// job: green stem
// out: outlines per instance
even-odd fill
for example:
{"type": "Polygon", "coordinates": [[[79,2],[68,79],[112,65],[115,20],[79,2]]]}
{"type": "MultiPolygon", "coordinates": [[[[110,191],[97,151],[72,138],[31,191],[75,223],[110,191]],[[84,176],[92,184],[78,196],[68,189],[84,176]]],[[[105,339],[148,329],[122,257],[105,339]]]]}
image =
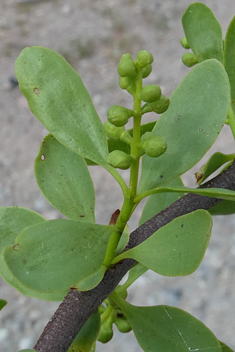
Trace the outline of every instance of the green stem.
{"type": "Polygon", "coordinates": [[[124,197],[128,192],[128,188],[125,182],[119,173],[115,168],[108,164],[105,167],[108,172],[114,177],[119,184],[122,190],[124,197]]]}
{"type": "MultiPolygon", "coordinates": [[[[136,81],[136,90],[133,95],[134,101],[133,131],[133,137],[130,145],[131,149],[130,153],[132,160],[130,170],[130,177],[129,190],[125,183],[125,187],[121,186],[123,190],[124,198],[124,202],[119,216],[117,220],[116,226],[117,230],[113,232],[110,238],[107,249],[105,258],[103,264],[108,268],[110,267],[114,257],[115,257],[115,252],[125,227],[136,205],[134,202],[134,198],[136,197],[137,190],[139,169],[140,149],[140,136],[141,116],[142,118],[141,109],[141,99],[139,98],[142,88],[142,78],[140,74],[136,81]]],[[[112,169],[109,170],[117,180],[112,167],[112,169]]]]}
{"type": "Polygon", "coordinates": [[[235,138],[235,115],[232,105],[230,105],[230,106],[227,119],[227,123],[229,124],[233,134],[234,140],[235,138]]]}
{"type": "Polygon", "coordinates": [[[135,197],[134,202],[137,204],[143,199],[153,194],[160,193],[168,193],[172,192],[183,193],[187,193],[198,194],[204,196],[217,198],[226,200],[235,201],[235,192],[227,189],[213,188],[200,188],[192,189],[194,188],[180,187],[180,186],[176,188],[170,187],[165,187],[155,188],[148,191],[142,193],[135,197]]]}
{"type": "Polygon", "coordinates": [[[101,316],[101,324],[109,317],[112,312],[113,308],[114,307],[110,305],[109,304],[107,308],[101,316]]]}

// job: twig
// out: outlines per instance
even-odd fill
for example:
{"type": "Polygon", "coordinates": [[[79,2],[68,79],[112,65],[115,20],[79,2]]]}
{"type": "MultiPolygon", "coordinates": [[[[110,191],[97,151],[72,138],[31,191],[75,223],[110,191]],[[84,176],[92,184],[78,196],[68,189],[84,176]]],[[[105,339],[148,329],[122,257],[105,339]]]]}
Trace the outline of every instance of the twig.
{"type": "MultiPolygon", "coordinates": [[[[79,331],[87,320],[98,307],[110,294],[115,288],[123,277],[131,268],[135,264],[135,260],[127,259],[106,272],[105,276],[98,286],[89,291],[83,292],[79,292],[75,290],[70,290],[68,294],[60,305],[52,318],[46,326],[42,334],[34,347],[37,352],[66,352],[79,331]]],[[[179,216],[189,213],[198,209],[203,209],[208,210],[222,201],[219,199],[196,195],[197,194],[187,194],[132,232],[130,236],[130,240],[128,244],[128,248],[132,248],[144,241],[160,228],[179,216]]],[[[235,190],[235,161],[231,166],[221,174],[216,177],[212,180],[201,186],[208,188],[214,187],[235,190]]]]}

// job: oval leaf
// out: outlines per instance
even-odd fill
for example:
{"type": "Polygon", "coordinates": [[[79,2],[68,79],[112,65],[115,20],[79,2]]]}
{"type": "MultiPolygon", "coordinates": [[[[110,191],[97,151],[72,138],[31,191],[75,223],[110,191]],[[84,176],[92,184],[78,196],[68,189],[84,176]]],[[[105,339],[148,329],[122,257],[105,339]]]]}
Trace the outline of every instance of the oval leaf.
{"type": "Polygon", "coordinates": [[[76,221],[61,219],[49,221],[29,227],[16,237],[15,246],[7,247],[3,252],[4,259],[9,269],[16,278],[26,286],[32,289],[43,292],[52,292],[65,290],[76,285],[77,283],[98,270],[101,266],[105,256],[107,244],[110,236],[113,231],[113,227],[94,224],[83,223],[76,221]]]}
{"type": "Polygon", "coordinates": [[[8,207],[4,208],[0,208],[0,234],[1,232],[0,241],[0,274],[5,281],[26,296],[33,297],[48,301],[59,301],[63,300],[69,290],[66,290],[55,293],[44,293],[32,290],[25,286],[18,280],[12,274],[12,273],[7,266],[3,258],[3,249],[8,246],[13,246],[15,243],[15,239],[19,233],[29,226],[47,221],[41,215],[28,209],[20,207],[8,207]]]}
{"type": "Polygon", "coordinates": [[[182,18],[182,22],[185,34],[187,41],[193,52],[196,56],[199,62],[209,59],[215,58],[216,59],[223,63],[223,47],[222,30],[220,25],[213,13],[207,6],[202,3],[192,3],[187,9],[182,18]]]}
{"type": "Polygon", "coordinates": [[[211,352],[222,352],[222,350],[219,342],[211,331],[200,321],[188,313],[180,309],[168,306],[140,307],[134,306],[119,298],[116,302],[126,316],[132,327],[135,335],[142,349],[146,352],[174,351],[175,352],[192,352],[209,350],[211,352]]]}
{"type": "Polygon", "coordinates": [[[230,102],[230,94],[228,78],[222,65],[215,59],[204,61],[198,65],[185,77],[181,83],[173,93],[171,98],[171,102],[168,109],[161,117],[154,128],[152,133],[163,136],[167,144],[167,149],[165,153],[158,158],[154,158],[144,155],[143,158],[141,179],[138,193],[139,193],[163,184],[179,176],[185,172],[198,162],[212,145],[217,137],[227,116],[230,102]]]}
{"type": "Polygon", "coordinates": [[[234,107],[235,105],[235,63],[234,59],[235,55],[235,18],[234,16],[228,28],[225,39],[224,48],[224,65],[228,75],[231,87],[231,97],[233,105],[234,107]]]}
{"type": "Polygon", "coordinates": [[[83,221],[91,223],[95,221],[94,217],[95,197],[93,184],[84,158],[68,149],[58,142],[52,135],[48,135],[42,142],[39,154],[35,161],[35,175],[40,189],[45,197],[53,206],[70,219],[83,221]]]}
{"type": "Polygon", "coordinates": [[[198,267],[203,258],[206,249],[208,245],[212,226],[212,220],[210,214],[204,210],[199,210],[177,218],[161,228],[146,240],[139,245],[127,251],[122,253],[116,258],[115,262],[122,260],[126,258],[131,258],[139,262],[148,268],[162,275],[169,276],[181,276],[188,275],[195,271],[198,267]]]}
{"type": "Polygon", "coordinates": [[[96,312],[91,315],[91,316],[83,326],[79,333],[77,335],[75,339],[67,352],[90,352],[98,336],[100,328],[100,316],[98,310],[96,312]]]}
{"type": "Polygon", "coordinates": [[[33,46],[24,49],[16,61],[15,68],[17,78],[19,82],[19,86],[28,101],[29,106],[32,112],[44,125],[50,133],[52,133],[59,142],[72,151],[101,165],[107,165],[106,160],[108,153],[106,136],[101,122],[94,107],[90,97],[80,77],[70,65],[59,55],[52,50],[41,47],[33,46]]]}
{"type": "MultiPolygon", "coordinates": [[[[158,193],[150,196],[144,208],[139,222],[139,226],[163,210],[183,196],[183,193],[158,193]]],[[[184,186],[182,181],[180,177],[179,177],[166,184],[170,187],[184,186]]]]}

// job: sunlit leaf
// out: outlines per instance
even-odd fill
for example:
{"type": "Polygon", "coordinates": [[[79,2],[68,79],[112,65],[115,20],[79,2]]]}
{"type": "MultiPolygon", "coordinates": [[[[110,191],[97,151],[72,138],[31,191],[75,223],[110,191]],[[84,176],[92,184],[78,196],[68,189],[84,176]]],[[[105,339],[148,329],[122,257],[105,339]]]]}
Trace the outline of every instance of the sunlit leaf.
{"type": "Polygon", "coordinates": [[[187,9],[182,18],[182,22],[185,34],[187,41],[193,52],[196,56],[199,62],[205,60],[214,58],[218,60],[223,64],[223,49],[222,30],[220,25],[213,13],[205,4],[196,2],[190,5],[187,9]]]}
{"type": "Polygon", "coordinates": [[[29,106],[33,114],[42,122],[49,132],[53,134],[58,141],[65,146],[76,153],[101,165],[107,165],[106,160],[108,152],[106,136],[101,122],[88,93],[79,76],[71,66],[59,55],[50,49],[41,47],[33,46],[24,49],[16,61],[15,68],[17,78],[19,82],[19,86],[28,101],[29,106]]]}
{"type": "Polygon", "coordinates": [[[98,336],[100,328],[100,316],[98,310],[97,310],[87,321],[83,326],[79,333],[77,335],[75,339],[67,352],[90,352],[98,336]]]}
{"type": "Polygon", "coordinates": [[[3,252],[4,259],[9,269],[16,278],[29,288],[43,292],[53,292],[65,290],[76,285],[77,283],[98,270],[101,266],[105,256],[107,244],[110,236],[113,231],[113,227],[62,219],[43,222],[45,223],[32,226],[23,231],[16,238],[15,245],[5,248],[3,252]]]}
{"type": "Polygon", "coordinates": [[[69,218],[92,223],[96,220],[94,218],[95,196],[93,184],[84,158],[66,148],[55,139],[52,135],[47,135],[42,142],[39,154],[35,161],[35,175],[40,189],[47,200],[58,210],[69,218]]]}
{"type": "Polygon", "coordinates": [[[235,18],[234,16],[228,28],[225,39],[224,48],[224,65],[228,75],[231,87],[231,97],[233,105],[234,107],[235,105],[235,63],[234,59],[235,55],[235,18]]]}
{"type": "Polygon", "coordinates": [[[210,352],[222,352],[219,342],[211,331],[200,321],[188,313],[180,309],[168,306],[140,307],[134,306],[119,298],[116,302],[126,316],[132,327],[135,335],[143,351],[148,352],[166,352],[170,351],[179,352],[193,352],[210,350],[210,352]]]}
{"type": "Polygon", "coordinates": [[[169,276],[178,276],[189,275],[197,269],[203,258],[206,249],[208,245],[212,226],[212,220],[210,214],[204,210],[198,210],[189,214],[176,218],[166,225],[162,227],[146,240],[139,245],[122,253],[117,257],[116,261],[125,259],[126,258],[132,258],[148,268],[162,275],[169,276]]]}
{"type": "Polygon", "coordinates": [[[197,182],[199,185],[205,180],[213,173],[223,165],[228,162],[234,159],[235,155],[235,154],[226,154],[228,155],[218,152],[217,152],[213,154],[205,165],[195,174],[197,181],[197,182]]]}
{"type": "Polygon", "coordinates": [[[4,307],[5,305],[6,307],[7,301],[3,299],[2,299],[0,299],[0,309],[1,311],[4,307]]]}
{"type": "Polygon", "coordinates": [[[185,172],[198,162],[211,146],[217,137],[222,127],[227,116],[230,102],[230,89],[227,75],[223,67],[217,60],[211,59],[203,62],[196,66],[183,80],[173,93],[171,97],[171,102],[168,109],[160,118],[152,132],[155,134],[163,136],[167,144],[167,149],[165,153],[156,159],[145,155],[143,156],[142,173],[138,193],[162,185],[179,176],[185,172]]]}
{"type": "MultiPolygon", "coordinates": [[[[166,208],[181,197],[183,196],[183,193],[158,193],[150,196],[144,208],[139,222],[139,226],[166,208]]],[[[180,177],[178,177],[168,183],[169,187],[173,186],[171,187],[183,186],[183,183],[180,177]]]]}

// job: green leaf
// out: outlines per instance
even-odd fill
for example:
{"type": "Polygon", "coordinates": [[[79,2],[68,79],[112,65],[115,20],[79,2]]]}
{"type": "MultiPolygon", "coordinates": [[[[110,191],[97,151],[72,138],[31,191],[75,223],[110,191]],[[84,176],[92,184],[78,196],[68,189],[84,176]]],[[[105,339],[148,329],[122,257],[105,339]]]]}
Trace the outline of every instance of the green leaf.
{"type": "MultiPolygon", "coordinates": [[[[181,193],[158,193],[150,196],[144,208],[139,222],[139,226],[146,222],[146,221],[150,219],[157,214],[183,196],[183,194],[181,193]]],[[[166,184],[170,187],[184,186],[183,185],[183,183],[180,177],[179,177],[166,184]]]]}
{"type": "Polygon", "coordinates": [[[76,285],[76,289],[79,291],[88,291],[92,289],[98,285],[101,281],[102,280],[107,269],[108,268],[102,265],[95,273],[93,273],[82,280],[76,285]]]}
{"type": "Polygon", "coordinates": [[[142,172],[138,193],[164,184],[184,173],[199,161],[215,141],[222,127],[227,115],[229,109],[230,99],[229,82],[225,71],[222,65],[215,59],[204,61],[195,67],[183,80],[173,93],[171,99],[171,103],[167,111],[161,116],[152,132],[163,137],[167,144],[167,149],[165,153],[157,158],[153,158],[143,155],[142,172]]]}
{"type": "Polygon", "coordinates": [[[227,155],[219,152],[215,152],[217,153],[214,153],[203,167],[195,174],[197,181],[197,182],[199,185],[205,180],[213,173],[223,165],[228,162],[234,159],[235,155],[235,154],[229,154],[227,155]]]}
{"type": "Polygon", "coordinates": [[[220,25],[213,13],[207,6],[202,3],[192,3],[187,9],[182,18],[183,27],[187,41],[193,52],[196,56],[199,62],[209,59],[215,58],[216,59],[223,63],[223,47],[222,30],[220,25]]]}
{"type": "Polygon", "coordinates": [[[108,154],[107,141],[103,126],[95,109],[88,93],[79,76],[71,66],[59,55],[50,49],[41,47],[33,46],[24,49],[16,61],[15,68],[17,78],[19,82],[19,86],[28,101],[29,106],[33,114],[42,122],[49,132],[53,134],[58,141],[70,150],[103,166],[107,164],[106,159],[108,154]]]}
{"type": "Polygon", "coordinates": [[[32,349],[27,349],[25,350],[25,349],[18,352],[38,352],[36,350],[32,349]]]}
{"type": "Polygon", "coordinates": [[[222,352],[234,352],[232,349],[225,344],[223,342],[219,341],[222,349],[222,352]]]}
{"type": "MultiPolygon", "coordinates": [[[[204,196],[217,198],[231,201],[235,201],[235,191],[219,188],[196,188],[196,189],[178,186],[173,188],[174,187],[166,187],[168,186],[164,187],[157,188],[153,190],[155,193],[168,192],[179,192],[197,194],[204,196]]],[[[135,198],[138,200],[138,196],[135,198]]]]}
{"type": "Polygon", "coordinates": [[[100,316],[98,310],[96,312],[91,315],[91,316],[83,326],[79,333],[77,335],[75,339],[67,352],[90,352],[98,336],[100,328],[100,316]]]}
{"type": "MultiPolygon", "coordinates": [[[[135,281],[149,269],[147,268],[141,264],[139,263],[137,264],[131,269],[130,270],[128,276],[128,278],[126,282],[129,283],[127,282],[133,283],[135,281]]],[[[125,282],[124,286],[126,284],[125,282]]]]}
{"type": "Polygon", "coordinates": [[[212,226],[212,220],[210,214],[204,210],[199,210],[177,218],[161,228],[146,240],[139,245],[122,253],[117,257],[115,258],[115,262],[128,258],[132,258],[148,268],[162,275],[169,276],[180,276],[189,275],[197,269],[203,258],[206,249],[208,245],[212,226]]]}
{"type": "Polygon", "coordinates": [[[162,351],[166,352],[171,351],[177,352],[202,351],[210,350],[210,352],[222,352],[219,342],[211,331],[200,321],[188,313],[180,309],[168,306],[141,307],[133,306],[122,299],[114,300],[126,316],[132,327],[135,335],[143,351],[148,352],[158,352],[162,351]]]}
{"type": "Polygon", "coordinates": [[[19,280],[14,277],[9,269],[6,264],[3,258],[3,249],[8,246],[13,246],[15,243],[15,239],[19,233],[29,226],[36,224],[41,223],[47,220],[37,213],[25,208],[19,207],[6,207],[0,208],[0,234],[1,232],[0,241],[0,274],[5,281],[26,296],[39,298],[40,299],[50,301],[61,301],[66,295],[68,290],[60,292],[54,293],[43,293],[30,289],[22,284],[19,280]]]}
{"type": "Polygon", "coordinates": [[[7,301],[6,300],[0,299],[0,310],[2,310],[5,305],[6,307],[7,301]]]}
{"type": "Polygon", "coordinates": [[[95,272],[101,267],[106,251],[108,241],[110,236],[113,231],[113,227],[63,219],[59,219],[49,221],[36,225],[30,227],[21,232],[16,238],[15,245],[5,248],[3,252],[4,259],[9,269],[16,278],[29,288],[42,292],[53,292],[67,290],[71,287],[76,286],[77,283],[95,272]]]}
{"type": "Polygon", "coordinates": [[[93,184],[84,158],[66,148],[55,139],[52,135],[48,135],[43,139],[39,153],[35,161],[35,173],[38,185],[41,191],[45,197],[53,206],[70,219],[83,221],[92,223],[95,222],[94,216],[95,198],[95,194],[93,184]]]}
{"type": "Polygon", "coordinates": [[[217,215],[230,215],[235,213],[235,202],[233,201],[223,200],[223,201],[219,203],[219,204],[215,206],[210,209],[209,210],[210,214],[214,216],[217,215]]]}
{"type": "Polygon", "coordinates": [[[235,105],[235,64],[234,60],[235,54],[235,16],[234,16],[228,28],[225,39],[224,48],[224,65],[228,75],[231,87],[231,97],[233,105],[234,107],[235,105]]]}

